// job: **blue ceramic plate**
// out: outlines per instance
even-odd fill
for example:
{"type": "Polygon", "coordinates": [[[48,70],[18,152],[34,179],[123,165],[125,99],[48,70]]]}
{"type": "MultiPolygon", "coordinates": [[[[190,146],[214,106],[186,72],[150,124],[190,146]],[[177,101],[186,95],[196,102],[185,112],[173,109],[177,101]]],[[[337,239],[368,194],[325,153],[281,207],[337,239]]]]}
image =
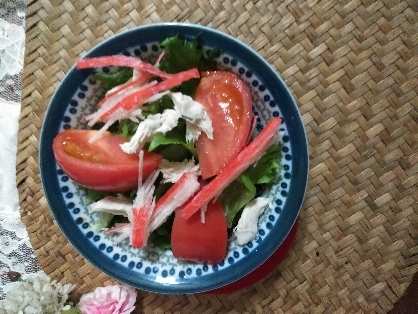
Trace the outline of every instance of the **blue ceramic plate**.
{"type": "Polygon", "coordinates": [[[227,255],[222,263],[215,265],[192,264],[178,261],[172,255],[171,251],[163,252],[156,248],[149,247],[141,250],[130,247],[125,241],[117,245],[113,243],[112,237],[95,229],[96,216],[89,213],[84,192],[65,175],[56,163],[52,149],[53,138],[61,131],[68,128],[88,128],[83,117],[91,112],[98,101],[98,94],[103,92],[99,84],[91,79],[92,71],[87,70],[79,71],[73,68],[68,72],[52,98],[42,128],[40,148],[40,168],[44,190],[51,210],[56,220],[66,237],[79,252],[95,266],[112,277],[129,285],[148,291],[173,294],[202,292],[219,288],[237,280],[248,274],[263,263],[281,244],[291,229],[298,215],[305,195],[308,171],[308,157],[307,142],[304,127],[296,104],[284,82],[270,65],[248,46],[229,36],[218,31],[197,25],[169,23],[142,26],[119,34],[103,42],[89,52],[85,57],[124,54],[152,60],[160,53],[158,43],[168,37],[179,34],[187,38],[194,38],[198,33],[205,44],[205,50],[215,47],[222,49],[223,53],[218,59],[219,66],[228,69],[241,77],[250,86],[253,102],[253,112],[258,116],[257,125],[254,135],[260,131],[268,120],[273,117],[282,117],[284,122],[280,129],[283,133],[282,181],[267,192],[267,196],[273,198],[272,206],[260,217],[258,237],[244,246],[239,246],[232,235],[229,240],[227,255]]]}

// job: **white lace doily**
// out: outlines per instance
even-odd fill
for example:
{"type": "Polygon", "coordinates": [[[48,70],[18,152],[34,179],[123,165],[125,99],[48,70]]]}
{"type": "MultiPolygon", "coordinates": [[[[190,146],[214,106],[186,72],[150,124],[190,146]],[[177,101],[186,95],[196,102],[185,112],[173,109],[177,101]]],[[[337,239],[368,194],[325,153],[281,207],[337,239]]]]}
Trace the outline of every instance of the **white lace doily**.
{"type": "Polygon", "coordinates": [[[20,219],[18,195],[16,184],[16,159],[18,122],[21,106],[22,74],[24,59],[25,29],[25,0],[6,1],[2,0],[0,4],[0,124],[2,128],[0,135],[0,158],[3,164],[0,170],[0,297],[1,300],[12,286],[13,279],[9,275],[11,271],[23,274],[38,273],[41,269],[32,249],[25,226],[20,219]]]}

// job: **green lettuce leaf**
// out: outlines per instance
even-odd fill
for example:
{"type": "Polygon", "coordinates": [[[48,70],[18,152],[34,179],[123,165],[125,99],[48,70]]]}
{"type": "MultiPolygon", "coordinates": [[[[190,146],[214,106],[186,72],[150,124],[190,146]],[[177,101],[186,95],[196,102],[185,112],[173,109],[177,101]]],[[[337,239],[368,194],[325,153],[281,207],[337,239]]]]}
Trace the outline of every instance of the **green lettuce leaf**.
{"type": "Polygon", "coordinates": [[[282,144],[274,144],[268,148],[263,156],[254,164],[250,167],[243,173],[252,181],[254,185],[261,184],[268,184],[277,183],[280,181],[280,177],[276,173],[284,168],[283,167],[280,162],[281,158],[281,154],[282,144]]]}
{"type": "Polygon", "coordinates": [[[206,54],[202,48],[203,44],[200,37],[196,36],[193,40],[181,40],[178,35],[171,37],[167,38],[160,43],[160,47],[164,48],[165,52],[163,57],[159,65],[159,68],[169,73],[175,73],[197,67],[199,71],[204,71],[216,69],[216,58],[220,56],[222,50],[216,49],[211,50],[209,54],[206,54]]]}
{"type": "MultiPolygon", "coordinates": [[[[176,36],[170,37],[161,42],[159,46],[165,49],[164,55],[159,65],[160,69],[169,73],[175,73],[193,68],[196,68],[200,71],[215,70],[217,66],[216,59],[221,53],[221,49],[214,49],[207,53],[206,54],[202,48],[203,44],[199,36],[197,36],[192,40],[181,40],[177,34],[176,36]]],[[[193,97],[200,80],[198,79],[191,79],[172,90],[174,91],[178,91],[193,97]]]]}
{"type": "Polygon", "coordinates": [[[92,190],[94,189],[90,189],[80,186],[79,185],[80,190],[84,190],[86,195],[86,200],[87,204],[90,204],[99,200],[107,196],[112,195],[112,193],[111,192],[92,190]]]}
{"type": "Polygon", "coordinates": [[[109,73],[101,72],[97,72],[93,75],[93,79],[99,81],[103,84],[105,88],[109,90],[116,86],[120,85],[126,82],[131,78],[132,78],[133,73],[133,69],[131,68],[121,68],[115,72],[107,72],[109,73]]]}
{"type": "Polygon", "coordinates": [[[95,228],[97,232],[101,231],[101,229],[106,228],[108,228],[111,224],[112,221],[114,217],[114,215],[110,213],[104,212],[97,212],[95,228]]]}
{"type": "Polygon", "coordinates": [[[122,120],[117,123],[117,128],[115,132],[116,133],[121,135],[129,139],[134,135],[137,129],[138,125],[139,124],[128,119],[124,120],[122,120]]]}
{"type": "Polygon", "coordinates": [[[174,217],[174,212],[164,223],[150,234],[149,241],[150,241],[156,246],[162,250],[172,249],[171,248],[171,234],[174,217]]]}
{"type": "Polygon", "coordinates": [[[149,147],[148,150],[151,151],[155,150],[158,147],[162,145],[166,145],[175,144],[181,145],[191,153],[195,157],[197,157],[197,152],[193,142],[189,142],[189,143],[186,142],[181,138],[174,136],[159,134],[155,134],[157,135],[154,135],[149,147]]]}
{"type": "Polygon", "coordinates": [[[237,179],[232,182],[220,195],[218,198],[222,205],[225,212],[228,228],[232,227],[236,216],[246,204],[254,198],[256,194],[256,187],[251,181],[249,177],[245,175],[240,175],[237,179]]]}
{"type": "MultiPolygon", "coordinates": [[[[151,151],[155,151],[162,146],[172,146],[170,148],[166,147],[166,149],[175,150],[179,146],[183,146],[183,149],[179,149],[178,155],[182,155],[185,148],[188,151],[197,159],[197,152],[193,141],[187,143],[185,139],[186,127],[184,119],[180,119],[178,125],[176,127],[165,134],[155,134],[152,139],[147,150],[151,151]]],[[[172,153],[176,154],[175,151],[169,154],[171,155],[172,153]]],[[[157,153],[161,153],[160,149],[157,153]]],[[[184,160],[178,160],[183,161],[184,160]]]]}
{"type": "Polygon", "coordinates": [[[274,144],[268,148],[262,157],[245,171],[224,190],[218,199],[219,199],[225,211],[228,227],[229,229],[236,224],[244,206],[255,197],[258,189],[266,189],[271,185],[280,181],[280,177],[277,172],[283,168],[280,162],[281,158],[281,144],[274,144]]]}
{"type": "Polygon", "coordinates": [[[155,151],[165,159],[171,162],[180,162],[186,160],[184,159],[189,159],[193,156],[189,149],[185,148],[186,147],[182,144],[171,144],[167,145],[162,145],[155,151]]]}
{"type": "Polygon", "coordinates": [[[143,114],[145,117],[151,114],[155,114],[160,113],[167,109],[171,109],[175,108],[173,102],[169,96],[165,95],[163,97],[158,100],[154,101],[155,102],[148,103],[142,108],[143,110],[143,114]]]}

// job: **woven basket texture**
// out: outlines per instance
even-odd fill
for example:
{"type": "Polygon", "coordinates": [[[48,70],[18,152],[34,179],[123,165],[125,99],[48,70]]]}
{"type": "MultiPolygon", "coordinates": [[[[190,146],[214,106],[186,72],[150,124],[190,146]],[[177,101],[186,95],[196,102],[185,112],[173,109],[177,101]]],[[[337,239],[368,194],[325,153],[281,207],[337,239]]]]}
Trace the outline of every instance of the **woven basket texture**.
{"type": "Polygon", "coordinates": [[[299,106],[308,137],[310,156],[309,184],[295,241],[286,259],[269,275],[257,284],[234,293],[222,295],[164,295],[138,291],[137,313],[387,313],[406,289],[418,267],[418,5],[416,1],[379,0],[237,1],[147,0],[136,1],[116,0],[103,1],[99,0],[28,0],[27,4],[25,65],[17,163],[17,182],[20,195],[21,212],[35,252],[44,271],[54,279],[77,284],[75,299],[95,287],[117,283],[89,263],[69,244],[51,215],[41,184],[38,163],[38,150],[41,125],[52,94],[71,66],[88,50],[110,36],[139,25],[160,22],[187,22],[210,26],[238,38],[259,53],[277,70],[291,90],[299,106]]]}

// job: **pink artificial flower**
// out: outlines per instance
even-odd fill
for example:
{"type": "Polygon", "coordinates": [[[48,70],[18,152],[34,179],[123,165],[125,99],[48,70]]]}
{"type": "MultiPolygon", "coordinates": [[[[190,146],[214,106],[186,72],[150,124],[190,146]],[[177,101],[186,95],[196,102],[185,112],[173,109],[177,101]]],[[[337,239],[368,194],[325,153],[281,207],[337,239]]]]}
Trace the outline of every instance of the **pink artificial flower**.
{"type": "Polygon", "coordinates": [[[82,296],[78,305],[79,308],[83,314],[129,314],[135,309],[136,293],[134,288],[124,285],[113,285],[115,286],[99,287],[93,291],[82,296]]]}

